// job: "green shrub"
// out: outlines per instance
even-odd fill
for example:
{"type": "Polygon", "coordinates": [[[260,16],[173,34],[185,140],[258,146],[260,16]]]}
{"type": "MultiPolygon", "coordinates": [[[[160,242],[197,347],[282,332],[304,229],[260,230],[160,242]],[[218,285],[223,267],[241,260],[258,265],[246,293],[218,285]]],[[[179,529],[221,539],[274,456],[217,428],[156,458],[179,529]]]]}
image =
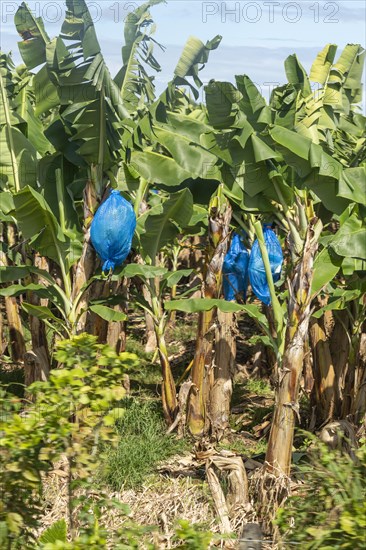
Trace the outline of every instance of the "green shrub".
{"type": "Polygon", "coordinates": [[[348,455],[339,451],[331,450],[324,444],[317,442],[311,453],[310,464],[298,466],[303,478],[303,484],[297,494],[288,499],[284,508],[279,510],[276,522],[282,534],[284,543],[298,543],[303,550],[366,549],[365,535],[366,531],[366,448],[365,441],[356,453],[357,461],[353,461],[348,455]]]}
{"type": "Polygon", "coordinates": [[[149,474],[153,473],[156,464],[185,449],[185,443],[172,436],[165,435],[166,425],[156,403],[152,401],[142,401],[129,399],[124,405],[125,411],[123,418],[118,421],[116,426],[120,438],[116,448],[109,448],[106,470],[101,474],[102,480],[107,482],[113,489],[119,490],[123,487],[128,488],[136,488],[143,484],[149,474]]]}
{"type": "Polygon", "coordinates": [[[201,530],[199,526],[190,524],[187,520],[180,520],[177,525],[175,530],[176,534],[174,538],[176,542],[180,541],[179,548],[186,550],[206,550],[213,538],[213,533],[206,531],[201,530]]]}
{"type": "MultiPolygon", "coordinates": [[[[39,523],[42,512],[42,474],[53,468],[53,464],[62,454],[66,455],[69,478],[68,514],[70,531],[73,536],[72,520],[76,506],[90,508],[90,502],[81,503],[75,496],[75,489],[81,486],[87,495],[95,471],[102,457],[97,452],[100,441],[111,441],[115,436],[114,424],[122,412],[119,401],[126,395],[121,383],[125,367],[136,363],[137,358],[127,353],[118,355],[108,346],[98,344],[96,337],[84,334],[59,343],[56,358],[64,367],[51,371],[49,382],[36,382],[27,390],[35,395],[35,402],[24,408],[20,399],[4,392],[0,393],[1,416],[0,421],[0,548],[27,548],[39,523]]],[[[90,522],[90,517],[85,519],[86,527],[90,522]]]]}

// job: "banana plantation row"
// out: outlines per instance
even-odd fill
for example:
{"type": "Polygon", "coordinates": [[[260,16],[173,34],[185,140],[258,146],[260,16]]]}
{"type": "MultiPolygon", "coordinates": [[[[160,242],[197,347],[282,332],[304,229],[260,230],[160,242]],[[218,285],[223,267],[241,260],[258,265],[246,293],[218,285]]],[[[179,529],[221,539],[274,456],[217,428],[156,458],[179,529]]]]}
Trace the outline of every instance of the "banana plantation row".
{"type": "MultiPolygon", "coordinates": [[[[153,23],[149,10],[161,0],[149,0],[126,17],[121,69],[113,79],[102,55],[86,2],[67,0],[67,11],[59,37],[49,38],[42,22],[22,3],[15,16],[15,27],[22,38],[18,46],[25,65],[15,68],[9,55],[1,53],[0,170],[0,217],[1,221],[0,294],[3,298],[0,321],[0,345],[15,363],[24,361],[26,382],[47,379],[55,364],[54,349],[58,341],[87,331],[121,352],[129,302],[145,312],[147,326],[154,330],[162,371],[162,404],[167,425],[171,431],[185,423],[193,437],[220,440],[229,428],[232,362],[235,353],[234,314],[243,311],[257,327],[275,379],[275,406],[262,478],[273,481],[289,477],[295,424],[299,414],[300,382],[314,393],[316,427],[332,419],[349,419],[358,424],[365,416],[366,391],[365,334],[365,286],[366,236],[365,215],[366,121],[358,105],[362,98],[363,47],[349,43],[340,54],[332,43],[324,47],[307,73],[294,53],[285,60],[287,83],[274,89],[268,103],[247,75],[235,75],[235,84],[211,80],[204,88],[204,103],[197,102],[203,84],[198,74],[220,43],[220,35],[204,44],[196,38],[188,39],[166,90],[157,96],[152,75],[161,68],[154,52],[161,46],[153,39],[153,23]],[[114,194],[131,203],[136,223],[128,263],[102,266],[90,228],[98,206],[114,194]],[[246,250],[255,245],[260,252],[268,293],[267,305],[238,295],[236,302],[222,299],[223,265],[234,232],[244,236],[246,250]],[[183,401],[172,372],[164,333],[176,312],[197,313],[199,320],[189,388],[183,401]],[[274,276],[263,223],[275,228],[285,257],[281,277],[274,276]],[[204,244],[201,265],[181,265],[183,249],[204,244]],[[199,281],[198,286],[179,285],[189,279],[199,281]],[[30,336],[26,346],[25,326],[30,336]]],[[[132,233],[134,224],[124,219],[118,230],[132,233]]]]}

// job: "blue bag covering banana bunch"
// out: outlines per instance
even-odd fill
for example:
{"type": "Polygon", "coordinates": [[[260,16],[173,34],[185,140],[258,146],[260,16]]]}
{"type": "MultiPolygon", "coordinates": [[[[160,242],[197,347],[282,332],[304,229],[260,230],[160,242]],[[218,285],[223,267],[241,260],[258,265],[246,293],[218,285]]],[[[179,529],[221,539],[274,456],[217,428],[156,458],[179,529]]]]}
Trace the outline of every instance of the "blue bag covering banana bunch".
{"type": "Polygon", "coordinates": [[[233,235],[230,247],[224,259],[222,273],[223,271],[223,286],[224,298],[229,301],[240,298],[245,301],[248,282],[248,275],[249,253],[245,246],[241,236],[234,232],[233,235]]]}
{"type": "Polygon", "coordinates": [[[131,248],[132,240],[136,225],[136,217],[133,209],[130,203],[122,197],[118,190],[112,190],[108,198],[99,207],[92,221],[90,234],[92,243],[98,255],[103,261],[102,271],[107,272],[122,264],[129,253],[131,248]]]}
{"type": "MultiPolygon", "coordinates": [[[[263,261],[258,241],[257,239],[252,246],[248,269],[250,282],[254,293],[261,301],[269,306],[271,302],[269,289],[263,261]]],[[[280,243],[270,224],[265,224],[263,227],[264,240],[268,253],[274,283],[280,279],[283,260],[283,254],[280,243]]]]}

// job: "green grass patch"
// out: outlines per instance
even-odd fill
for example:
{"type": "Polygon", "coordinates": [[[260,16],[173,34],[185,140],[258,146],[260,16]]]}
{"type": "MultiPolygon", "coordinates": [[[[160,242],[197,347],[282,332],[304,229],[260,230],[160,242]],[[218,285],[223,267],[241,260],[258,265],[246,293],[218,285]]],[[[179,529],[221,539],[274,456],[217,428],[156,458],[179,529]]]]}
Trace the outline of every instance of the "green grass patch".
{"type": "Polygon", "coordinates": [[[121,437],[117,447],[110,450],[105,471],[102,474],[102,480],[116,490],[123,488],[138,488],[143,484],[147,477],[156,472],[157,464],[173,455],[184,451],[187,447],[185,442],[172,435],[165,435],[166,427],[164,420],[156,402],[152,401],[142,401],[134,399],[129,399],[126,404],[126,411],[122,419],[118,421],[116,428],[121,437]]]}
{"type": "Polygon", "coordinates": [[[176,324],[169,328],[168,332],[169,340],[173,340],[177,341],[181,343],[191,340],[195,340],[197,331],[197,326],[196,321],[190,318],[185,319],[177,319],[176,324]]]}
{"type": "Polygon", "coordinates": [[[161,383],[162,374],[161,376],[161,368],[159,363],[152,363],[153,356],[153,352],[145,352],[145,347],[143,343],[137,340],[130,335],[129,336],[126,343],[126,351],[137,355],[139,359],[138,367],[131,368],[126,371],[130,378],[131,384],[133,390],[144,388],[147,390],[152,391],[156,390],[155,385],[161,383]]]}
{"type": "Polygon", "coordinates": [[[253,379],[249,378],[245,383],[245,390],[257,396],[266,397],[273,397],[273,391],[267,381],[262,379],[253,379]]]}

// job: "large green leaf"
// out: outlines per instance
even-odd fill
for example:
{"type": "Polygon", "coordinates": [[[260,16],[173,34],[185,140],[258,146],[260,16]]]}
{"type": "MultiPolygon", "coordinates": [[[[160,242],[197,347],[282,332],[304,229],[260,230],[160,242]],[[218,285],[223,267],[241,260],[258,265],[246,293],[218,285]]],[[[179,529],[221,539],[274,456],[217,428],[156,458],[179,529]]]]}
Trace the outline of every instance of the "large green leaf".
{"type": "Polygon", "coordinates": [[[7,186],[10,191],[17,191],[26,185],[30,185],[34,186],[36,183],[36,149],[23,133],[26,124],[16,111],[14,79],[11,72],[12,66],[10,61],[3,53],[0,57],[0,183],[1,187],[7,186]]]}
{"type": "Polygon", "coordinates": [[[178,235],[182,228],[188,225],[191,219],[193,210],[193,199],[192,195],[188,189],[171,194],[169,199],[151,210],[145,221],[145,232],[141,236],[141,243],[144,256],[149,256],[152,261],[154,261],[158,251],[166,245],[173,242],[174,238],[178,235]]]}
{"type": "Polygon", "coordinates": [[[241,93],[229,82],[219,82],[211,81],[205,88],[206,101],[210,123],[214,128],[221,129],[228,129],[234,126],[239,115],[239,108],[238,103],[243,97],[241,93]]]}
{"type": "Polygon", "coordinates": [[[151,151],[138,152],[140,151],[133,151],[131,155],[131,164],[134,170],[142,177],[150,182],[158,183],[170,186],[176,186],[191,178],[191,174],[178,165],[174,159],[162,154],[151,151]]]}
{"type": "MultiPolygon", "coordinates": [[[[103,58],[88,7],[84,0],[75,1],[67,0],[67,9],[60,36],[48,42],[46,46],[47,76],[57,91],[59,103],[62,107],[46,131],[46,136],[58,151],[62,151],[69,160],[78,166],[84,163],[95,166],[96,176],[93,180],[97,195],[100,199],[104,190],[103,173],[117,164],[121,158],[121,137],[123,133],[122,120],[129,115],[121,100],[119,88],[113,80],[103,58]]],[[[41,111],[47,110],[52,103],[43,98],[41,111]]]]}
{"type": "Polygon", "coordinates": [[[190,174],[192,178],[200,177],[204,178],[207,176],[211,178],[219,177],[219,173],[216,167],[217,157],[204,148],[185,136],[181,135],[172,128],[166,125],[163,127],[154,127],[153,131],[158,142],[166,148],[177,163],[181,168],[190,174]]]}
{"type": "Polygon", "coordinates": [[[274,141],[285,148],[289,150],[299,157],[308,161],[309,157],[310,149],[312,143],[311,139],[307,138],[296,133],[296,132],[280,126],[276,125],[270,128],[269,132],[274,141]]]}
{"type": "Polygon", "coordinates": [[[36,274],[38,275],[52,284],[55,282],[52,277],[48,271],[37,268],[33,266],[0,266],[0,283],[5,283],[10,282],[21,279],[27,277],[31,274],[36,274]]]}
{"type": "Polygon", "coordinates": [[[254,82],[246,75],[235,76],[235,78],[238,89],[242,93],[242,98],[239,103],[240,107],[244,112],[246,116],[253,126],[258,121],[270,123],[272,118],[266,118],[270,112],[266,108],[266,102],[254,82]],[[266,113],[261,113],[264,109],[266,113]]]}
{"type": "Polygon", "coordinates": [[[74,164],[70,163],[62,153],[55,153],[46,156],[39,161],[38,174],[39,182],[42,188],[42,193],[49,207],[56,217],[59,223],[64,219],[65,229],[69,231],[69,235],[73,235],[77,239],[81,241],[83,237],[75,202],[67,186],[67,182],[71,182],[77,177],[77,169],[74,164]],[[57,191],[57,180],[56,176],[57,170],[59,170],[60,180],[60,197],[58,197],[57,191]]]}
{"type": "Polygon", "coordinates": [[[182,113],[169,113],[167,115],[167,121],[171,129],[175,132],[197,144],[200,144],[206,147],[205,143],[202,143],[202,138],[207,134],[212,134],[213,130],[211,126],[208,125],[208,123],[197,118],[197,113],[182,114],[182,113]]]}
{"type": "Polygon", "coordinates": [[[174,272],[170,272],[164,275],[163,279],[166,283],[168,287],[172,287],[178,284],[183,277],[189,277],[190,275],[193,271],[193,269],[183,269],[174,272]]]}
{"type": "Polygon", "coordinates": [[[150,15],[149,8],[164,1],[162,0],[151,0],[143,4],[127,15],[125,22],[124,31],[125,44],[122,49],[122,54],[123,66],[116,76],[115,81],[120,89],[120,94],[122,102],[130,112],[135,111],[139,105],[143,106],[145,102],[151,102],[154,98],[154,90],[153,77],[148,75],[145,66],[147,66],[157,71],[160,71],[160,66],[153,54],[153,48],[155,40],[151,36],[154,31],[154,26],[150,15]]]}
{"type": "Polygon", "coordinates": [[[311,88],[310,84],[309,79],[305,70],[297,58],[298,57],[294,54],[288,57],[285,61],[285,67],[286,75],[290,84],[294,84],[295,88],[300,89],[304,97],[308,97],[311,93],[311,88]]]}
{"type": "Polygon", "coordinates": [[[366,272],[366,260],[361,260],[363,259],[344,257],[342,263],[342,271],[345,276],[353,276],[355,272],[359,272],[364,273],[366,272]]]}
{"type": "Polygon", "coordinates": [[[18,128],[12,127],[3,127],[0,131],[0,180],[9,190],[16,190],[28,185],[35,186],[37,173],[36,158],[37,153],[35,149],[28,139],[24,136],[18,128]]]}
{"type": "Polygon", "coordinates": [[[24,310],[29,314],[42,320],[53,321],[58,324],[62,324],[62,320],[55,316],[49,308],[45,306],[36,306],[27,302],[23,301],[21,305],[24,310]]]}
{"type": "Polygon", "coordinates": [[[229,313],[229,312],[233,312],[233,313],[242,311],[246,312],[249,316],[257,320],[263,327],[268,327],[268,323],[267,319],[256,305],[249,304],[247,305],[243,305],[221,299],[198,299],[188,298],[190,299],[174,300],[165,303],[164,306],[166,310],[176,310],[188,313],[194,313],[202,311],[208,311],[216,307],[221,311],[229,313]]]}
{"type": "Polygon", "coordinates": [[[207,41],[205,45],[197,37],[190,37],[187,42],[183,50],[174,72],[176,84],[184,83],[187,76],[192,76],[197,87],[202,87],[202,82],[198,75],[199,70],[207,63],[210,52],[218,47],[221,41],[222,37],[217,34],[211,41],[207,41]]]}
{"type": "Polygon", "coordinates": [[[341,310],[346,308],[349,302],[354,300],[360,297],[362,293],[360,289],[344,289],[340,288],[334,290],[331,295],[328,303],[324,306],[318,310],[313,313],[313,317],[319,318],[327,311],[341,310]]]}
{"type": "Polygon", "coordinates": [[[60,298],[59,292],[52,287],[53,286],[45,287],[44,285],[33,283],[27,285],[23,285],[17,284],[8,286],[0,289],[0,296],[17,296],[29,292],[33,293],[42,298],[48,299],[59,306],[62,307],[63,304],[60,298]]]}
{"type": "Polygon", "coordinates": [[[17,113],[26,124],[26,130],[25,134],[40,155],[44,156],[53,150],[52,145],[45,136],[43,123],[39,116],[35,114],[35,103],[37,100],[36,92],[34,83],[35,77],[30,73],[26,67],[22,66],[16,68],[13,74],[13,79],[16,85],[16,94],[13,101],[14,107],[17,113]]]}
{"type": "Polygon", "coordinates": [[[62,232],[61,228],[54,214],[42,195],[30,187],[26,187],[18,193],[14,195],[14,202],[16,210],[16,218],[23,235],[26,239],[30,239],[33,247],[41,254],[53,260],[60,265],[64,265],[66,272],[81,257],[82,245],[80,239],[72,239],[62,232]]]}
{"type": "Polygon", "coordinates": [[[142,277],[147,280],[157,277],[161,277],[167,273],[167,269],[163,267],[140,264],[129,264],[122,270],[122,275],[128,278],[132,278],[133,277],[138,276],[142,277]]]}
{"type": "Polygon", "coordinates": [[[311,80],[320,84],[324,86],[329,76],[330,69],[333,63],[337,49],[337,46],[334,44],[327,44],[321,52],[317,56],[311,67],[310,76],[311,80]]]}
{"type": "Polygon", "coordinates": [[[336,257],[334,254],[331,254],[328,248],[324,248],[316,257],[314,262],[313,269],[313,276],[312,285],[311,289],[312,295],[315,295],[324,287],[331,281],[332,281],[339,271],[341,264],[341,259],[336,257]]]}
{"type": "Polygon", "coordinates": [[[337,61],[331,68],[324,97],[324,103],[329,105],[340,112],[348,115],[350,111],[350,107],[351,103],[356,103],[361,101],[362,97],[362,86],[361,82],[362,78],[363,65],[365,57],[365,50],[358,44],[347,44],[337,61]]]}
{"type": "Polygon", "coordinates": [[[364,166],[353,168],[349,168],[342,171],[339,181],[338,190],[338,195],[342,197],[346,198],[353,202],[357,202],[361,204],[365,204],[366,200],[366,163],[364,166]]]}
{"type": "Polygon", "coordinates": [[[355,214],[354,214],[345,221],[329,244],[336,254],[343,257],[353,258],[357,258],[362,260],[366,260],[366,228],[361,219],[355,214]]]}
{"type": "Polygon", "coordinates": [[[110,322],[114,322],[123,321],[127,319],[127,315],[124,313],[108,307],[100,304],[89,304],[89,309],[96,314],[106,321],[110,322]]]}
{"type": "Polygon", "coordinates": [[[14,20],[17,31],[22,36],[23,41],[18,43],[20,53],[26,66],[30,69],[32,69],[42,64],[46,61],[46,46],[49,41],[42,19],[34,17],[26,3],[22,2],[15,15],[14,20]]]}
{"type": "Polygon", "coordinates": [[[36,117],[48,113],[51,109],[59,107],[60,102],[57,88],[50,79],[47,66],[46,65],[33,76],[32,86],[35,97],[35,109],[34,113],[36,117]]]}

